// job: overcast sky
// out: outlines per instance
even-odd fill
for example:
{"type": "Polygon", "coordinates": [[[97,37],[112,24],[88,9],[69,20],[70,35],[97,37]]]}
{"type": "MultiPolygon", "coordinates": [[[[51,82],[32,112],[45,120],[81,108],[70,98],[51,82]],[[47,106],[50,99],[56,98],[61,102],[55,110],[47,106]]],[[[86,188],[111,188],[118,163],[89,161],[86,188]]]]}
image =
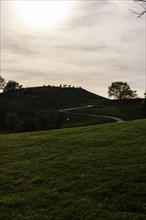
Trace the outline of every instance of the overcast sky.
{"type": "MultiPolygon", "coordinates": [[[[21,12],[16,5],[17,1],[11,0],[1,0],[1,75],[7,80],[13,80],[17,81],[25,87],[30,86],[52,85],[69,84],[76,86],[81,86],[86,89],[97,94],[107,97],[108,86],[114,81],[125,81],[130,85],[133,90],[137,90],[139,96],[143,98],[144,88],[145,56],[145,17],[137,18],[128,8],[137,11],[142,10],[138,3],[134,3],[133,0],[93,0],[70,1],[71,6],[64,12],[64,17],[62,21],[51,26],[47,26],[42,28],[30,25],[29,20],[24,19],[26,16],[21,16],[21,12]]],[[[56,14],[57,15],[58,9],[56,4],[56,14]]],[[[44,1],[39,1],[43,4],[44,1]]],[[[19,2],[24,2],[23,0],[19,2]]],[[[29,0],[24,0],[28,2],[29,0]]]]}

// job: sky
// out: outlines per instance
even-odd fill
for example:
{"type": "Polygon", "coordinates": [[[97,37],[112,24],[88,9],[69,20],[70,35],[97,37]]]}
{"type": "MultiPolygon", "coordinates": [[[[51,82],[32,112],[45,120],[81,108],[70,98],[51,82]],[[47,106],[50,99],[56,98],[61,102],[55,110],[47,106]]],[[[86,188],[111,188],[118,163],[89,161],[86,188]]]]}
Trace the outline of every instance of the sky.
{"type": "Polygon", "coordinates": [[[145,16],[139,18],[129,10],[138,11],[142,10],[140,4],[130,0],[78,0],[74,1],[66,0],[53,1],[47,0],[43,1],[27,0],[0,0],[1,6],[1,75],[7,80],[14,80],[20,83],[24,87],[48,85],[53,85],[57,86],[64,84],[82,87],[101,96],[108,97],[107,91],[112,82],[119,81],[127,82],[133,90],[137,90],[138,96],[143,98],[145,83],[145,30],[145,16]]]}

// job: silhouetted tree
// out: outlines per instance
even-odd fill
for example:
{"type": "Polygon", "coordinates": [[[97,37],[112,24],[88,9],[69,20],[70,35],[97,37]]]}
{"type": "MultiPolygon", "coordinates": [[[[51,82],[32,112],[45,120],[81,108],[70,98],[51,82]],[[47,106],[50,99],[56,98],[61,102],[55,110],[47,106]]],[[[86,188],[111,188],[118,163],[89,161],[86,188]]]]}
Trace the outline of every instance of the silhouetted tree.
{"type": "Polygon", "coordinates": [[[6,91],[12,92],[16,90],[17,89],[23,88],[22,87],[22,85],[19,85],[19,83],[15,81],[8,81],[8,82],[5,87],[4,90],[4,92],[8,92],[6,91]]]}
{"type": "Polygon", "coordinates": [[[3,91],[5,87],[6,83],[5,79],[0,75],[0,90],[2,90],[3,91]]]}
{"type": "Polygon", "coordinates": [[[52,125],[52,119],[50,115],[49,116],[48,112],[45,112],[41,111],[37,113],[35,118],[37,130],[44,130],[51,129],[52,125]]]}
{"type": "Polygon", "coordinates": [[[14,131],[14,129],[16,125],[19,121],[19,118],[16,114],[16,113],[9,112],[6,116],[5,119],[5,126],[6,130],[10,131],[14,131]]]}
{"type": "Polygon", "coordinates": [[[111,86],[108,87],[108,93],[109,97],[113,97],[119,99],[123,99],[136,98],[137,96],[136,91],[131,90],[130,86],[125,82],[118,81],[116,82],[112,82],[111,86]]]}
{"type": "Polygon", "coordinates": [[[17,124],[17,128],[16,126],[15,129],[16,131],[16,128],[19,129],[19,132],[24,131],[35,131],[36,130],[36,126],[34,118],[29,116],[24,116],[22,120],[21,119],[20,123],[17,124]]]}

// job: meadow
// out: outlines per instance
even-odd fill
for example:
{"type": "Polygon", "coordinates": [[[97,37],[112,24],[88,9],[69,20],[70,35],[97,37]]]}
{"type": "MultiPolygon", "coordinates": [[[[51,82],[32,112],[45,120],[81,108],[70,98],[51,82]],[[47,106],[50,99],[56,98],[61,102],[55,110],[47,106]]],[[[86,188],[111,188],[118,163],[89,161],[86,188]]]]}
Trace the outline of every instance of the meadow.
{"type": "Polygon", "coordinates": [[[89,220],[93,219],[104,220],[142,220],[146,219],[146,190],[145,186],[146,178],[146,143],[145,139],[146,131],[146,120],[139,120],[135,121],[130,121],[122,123],[114,123],[74,128],[68,128],[55,130],[36,132],[29,132],[17,134],[0,134],[0,149],[1,155],[0,166],[0,218],[3,220],[32,220],[89,220]]]}

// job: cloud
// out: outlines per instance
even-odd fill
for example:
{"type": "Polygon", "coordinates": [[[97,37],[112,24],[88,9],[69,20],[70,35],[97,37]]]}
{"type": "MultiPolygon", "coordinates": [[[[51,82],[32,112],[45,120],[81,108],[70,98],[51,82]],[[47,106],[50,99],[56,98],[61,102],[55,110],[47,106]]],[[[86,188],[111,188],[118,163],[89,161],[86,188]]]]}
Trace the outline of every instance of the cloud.
{"type": "Polygon", "coordinates": [[[132,88],[138,90],[142,97],[144,90],[144,85],[143,81],[145,68],[145,50],[144,52],[145,38],[144,19],[137,19],[129,10],[129,8],[135,8],[136,4],[131,1],[108,1],[76,1],[71,13],[67,20],[60,26],[54,30],[50,30],[40,31],[28,28],[27,26],[22,26],[21,22],[18,18],[12,2],[4,2],[2,5],[2,69],[3,76],[7,79],[11,79],[18,80],[22,84],[27,86],[49,84],[68,84],[79,85],[101,95],[107,96],[107,89],[111,82],[119,80],[128,82],[132,88]]]}

